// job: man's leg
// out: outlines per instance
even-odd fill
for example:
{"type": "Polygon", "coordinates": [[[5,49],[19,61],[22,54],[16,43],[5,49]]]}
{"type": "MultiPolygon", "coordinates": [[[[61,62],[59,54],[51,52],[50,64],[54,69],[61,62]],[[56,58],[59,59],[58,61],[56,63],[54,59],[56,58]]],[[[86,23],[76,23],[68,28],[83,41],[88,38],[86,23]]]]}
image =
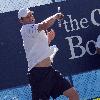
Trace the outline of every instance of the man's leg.
{"type": "Polygon", "coordinates": [[[32,100],[49,100],[50,96],[50,91],[52,88],[51,89],[52,85],[51,83],[52,75],[48,73],[52,72],[51,71],[51,67],[40,67],[42,68],[38,67],[33,68],[29,73],[28,76],[29,76],[29,80],[31,88],[32,94],[32,100]]]}
{"type": "Polygon", "coordinates": [[[63,95],[68,97],[69,99],[70,100],[79,100],[79,96],[77,92],[74,87],[73,87],[69,89],[64,91],[63,94],[63,95]]]}
{"type": "Polygon", "coordinates": [[[54,78],[56,82],[55,81],[55,85],[53,89],[51,97],[52,96],[54,98],[56,98],[61,95],[67,96],[69,99],[70,100],[79,100],[79,97],[77,92],[74,87],[69,80],[64,77],[59,71],[55,70],[54,71],[54,78]]]}

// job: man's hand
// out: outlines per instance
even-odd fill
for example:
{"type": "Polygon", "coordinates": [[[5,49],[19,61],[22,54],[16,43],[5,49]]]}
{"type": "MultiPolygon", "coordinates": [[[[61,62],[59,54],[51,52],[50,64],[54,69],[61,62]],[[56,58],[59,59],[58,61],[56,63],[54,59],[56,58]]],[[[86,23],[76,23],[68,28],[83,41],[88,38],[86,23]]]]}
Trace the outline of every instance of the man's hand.
{"type": "Polygon", "coordinates": [[[47,32],[48,39],[48,43],[49,45],[54,38],[55,36],[55,33],[53,29],[50,30],[52,31],[47,32]]]}
{"type": "Polygon", "coordinates": [[[65,18],[63,17],[65,16],[61,13],[56,13],[55,16],[57,20],[65,18]]]}

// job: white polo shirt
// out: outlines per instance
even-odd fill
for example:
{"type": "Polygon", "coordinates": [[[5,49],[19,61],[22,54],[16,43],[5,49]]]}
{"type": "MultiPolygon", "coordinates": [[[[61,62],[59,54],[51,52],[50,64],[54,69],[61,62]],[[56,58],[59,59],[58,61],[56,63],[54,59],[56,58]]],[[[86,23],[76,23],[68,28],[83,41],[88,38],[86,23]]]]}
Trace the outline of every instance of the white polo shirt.
{"type": "Polygon", "coordinates": [[[20,31],[22,36],[23,41],[23,45],[26,53],[26,57],[28,62],[28,71],[29,71],[34,67],[35,67],[36,64],[40,62],[46,58],[51,56],[52,57],[53,57],[55,53],[56,53],[58,49],[57,48],[49,47],[48,42],[48,38],[45,32],[45,31],[42,30],[40,33],[38,30],[38,24],[25,24],[27,25],[23,25],[20,31]]]}
{"type": "Polygon", "coordinates": [[[96,47],[100,48],[100,34],[97,39],[96,46],[96,47]]]}

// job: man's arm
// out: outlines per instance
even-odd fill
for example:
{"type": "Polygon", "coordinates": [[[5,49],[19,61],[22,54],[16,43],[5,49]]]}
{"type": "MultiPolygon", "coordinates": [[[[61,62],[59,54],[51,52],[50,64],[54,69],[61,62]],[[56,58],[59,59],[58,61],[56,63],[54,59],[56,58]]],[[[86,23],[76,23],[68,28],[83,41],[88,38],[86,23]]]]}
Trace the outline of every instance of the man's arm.
{"type": "Polygon", "coordinates": [[[96,47],[97,54],[100,54],[100,48],[96,47]]]}
{"type": "Polygon", "coordinates": [[[46,30],[53,25],[55,21],[64,17],[64,15],[60,13],[56,13],[56,14],[48,18],[40,23],[39,22],[38,31],[46,30]]]}
{"type": "Polygon", "coordinates": [[[49,45],[54,38],[55,36],[55,33],[53,29],[50,30],[52,31],[47,32],[48,39],[48,43],[49,45]]]}

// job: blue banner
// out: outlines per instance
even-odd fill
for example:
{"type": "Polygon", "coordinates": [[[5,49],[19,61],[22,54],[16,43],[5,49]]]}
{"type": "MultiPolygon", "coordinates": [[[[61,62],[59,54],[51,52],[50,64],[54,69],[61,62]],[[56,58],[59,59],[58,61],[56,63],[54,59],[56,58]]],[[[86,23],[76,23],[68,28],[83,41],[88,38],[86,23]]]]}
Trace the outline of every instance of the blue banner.
{"type": "Polygon", "coordinates": [[[72,74],[76,74],[81,72],[85,72],[91,70],[100,68],[100,55],[96,54],[95,43],[99,34],[100,34],[100,9],[99,4],[97,0],[91,2],[86,0],[83,1],[77,0],[77,3],[76,1],[62,2],[62,4],[61,5],[57,4],[57,6],[55,6],[54,10],[59,6],[61,7],[61,11],[65,16],[63,21],[62,22],[62,26],[60,29],[56,24],[55,26],[55,30],[57,34],[55,39],[54,42],[57,46],[59,49],[59,50],[54,60],[54,66],[66,75],[72,74]]]}

